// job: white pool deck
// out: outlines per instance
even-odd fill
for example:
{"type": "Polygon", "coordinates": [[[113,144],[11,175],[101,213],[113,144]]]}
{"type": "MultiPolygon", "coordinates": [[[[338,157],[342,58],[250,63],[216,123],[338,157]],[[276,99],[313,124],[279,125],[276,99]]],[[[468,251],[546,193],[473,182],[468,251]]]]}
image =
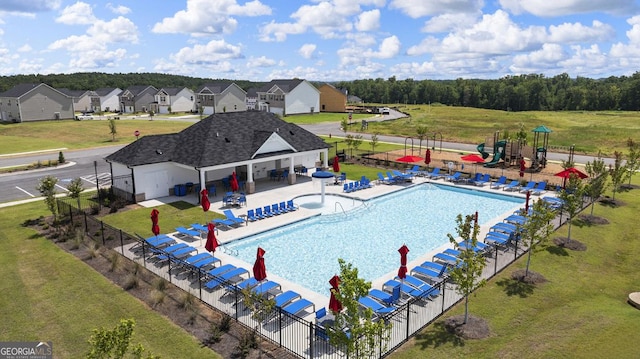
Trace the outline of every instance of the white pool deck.
{"type": "MultiPolygon", "coordinates": [[[[241,238],[299,221],[319,214],[323,210],[302,207],[295,211],[253,222],[249,222],[237,228],[226,230],[220,229],[217,236],[219,243],[223,247],[215,252],[215,256],[221,260],[223,264],[228,263],[245,268],[251,272],[253,263],[246,263],[235,256],[224,251],[225,244],[241,238]]],[[[288,185],[284,182],[266,183],[256,183],[256,193],[247,195],[247,206],[230,208],[236,216],[246,214],[248,209],[252,209],[292,199],[300,195],[320,194],[320,183],[305,176],[298,176],[296,184],[288,185]]],[[[369,199],[398,190],[407,186],[429,182],[445,185],[472,188],[476,190],[505,194],[525,199],[525,194],[516,192],[505,192],[499,189],[490,189],[490,185],[480,186],[459,185],[447,182],[442,179],[432,180],[422,177],[415,177],[412,183],[394,185],[380,184],[375,181],[371,182],[374,187],[344,194],[342,185],[325,185],[325,195],[338,194],[348,197],[362,199],[369,199]]],[[[282,287],[282,291],[293,290],[314,303],[316,310],[328,306],[329,298],[306,288],[270,273],[267,260],[267,269],[268,279],[280,283],[282,287]]],[[[195,194],[179,197],[172,196],[139,203],[146,207],[155,207],[159,205],[180,201],[197,203],[198,199],[195,194]]],[[[430,253],[426,253],[407,264],[407,268],[412,268],[428,260],[432,260],[433,255],[452,245],[448,243],[430,253]]],[[[512,209],[481,227],[480,239],[484,238],[492,225],[501,221],[523,205],[517,205],[512,209]]],[[[222,196],[219,192],[217,196],[211,198],[211,211],[222,213],[226,209],[230,209],[222,205],[222,196]]],[[[381,288],[381,284],[397,275],[397,269],[379,278],[372,280],[372,288],[381,288]]],[[[197,248],[200,253],[204,252],[206,237],[201,240],[192,241],[187,243],[197,248]]],[[[305,249],[292,247],[292,255],[297,250],[305,249]]],[[[536,200],[538,196],[531,196],[531,201],[536,200]]],[[[185,223],[185,228],[190,225],[185,223]]],[[[389,255],[397,255],[396,252],[389,255]]]]}

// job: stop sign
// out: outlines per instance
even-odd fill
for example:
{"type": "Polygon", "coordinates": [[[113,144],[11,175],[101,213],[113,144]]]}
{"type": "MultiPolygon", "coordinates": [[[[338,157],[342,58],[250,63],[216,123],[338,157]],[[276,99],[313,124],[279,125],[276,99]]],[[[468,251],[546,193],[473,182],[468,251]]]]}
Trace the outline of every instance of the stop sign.
{"type": "Polygon", "coordinates": [[[140,134],[141,133],[137,130],[136,131],[135,129],[134,134],[137,138],[140,134]]]}

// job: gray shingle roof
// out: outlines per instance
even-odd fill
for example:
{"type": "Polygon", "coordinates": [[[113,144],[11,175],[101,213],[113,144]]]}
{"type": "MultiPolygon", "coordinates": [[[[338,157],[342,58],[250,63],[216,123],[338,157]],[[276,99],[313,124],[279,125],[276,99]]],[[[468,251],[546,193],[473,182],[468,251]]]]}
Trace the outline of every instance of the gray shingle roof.
{"type": "Polygon", "coordinates": [[[19,84],[8,90],[3,93],[0,93],[0,97],[9,97],[18,98],[22,96],[36,88],[40,86],[46,86],[51,88],[59,92],[61,92],[43,83],[27,83],[23,84],[19,84]]]}
{"type": "Polygon", "coordinates": [[[262,87],[258,92],[268,92],[272,87],[276,86],[286,93],[291,91],[300,84],[304,80],[298,79],[276,79],[271,81],[262,87]]]}
{"type": "MultiPolygon", "coordinates": [[[[298,152],[330,148],[322,139],[294,124],[287,123],[279,118],[274,114],[267,112],[250,111],[214,114],[175,134],[145,136],[105,158],[108,160],[130,166],[134,166],[172,161],[178,163],[198,168],[227,164],[249,160],[254,156],[256,152],[274,132],[298,152]]],[[[274,154],[261,154],[255,157],[267,157],[274,154]]],[[[288,153],[293,151],[281,151],[276,154],[288,153]]]]}
{"type": "MultiPolygon", "coordinates": [[[[100,88],[95,90],[95,92],[100,96],[105,96],[109,94],[113,91],[117,89],[118,88],[100,88]]],[[[118,89],[120,94],[123,91],[119,89],[118,89]]]]}
{"type": "Polygon", "coordinates": [[[218,81],[209,83],[203,85],[195,91],[196,94],[200,93],[204,90],[207,89],[213,93],[214,94],[220,94],[230,86],[234,83],[230,81],[218,81]]]}

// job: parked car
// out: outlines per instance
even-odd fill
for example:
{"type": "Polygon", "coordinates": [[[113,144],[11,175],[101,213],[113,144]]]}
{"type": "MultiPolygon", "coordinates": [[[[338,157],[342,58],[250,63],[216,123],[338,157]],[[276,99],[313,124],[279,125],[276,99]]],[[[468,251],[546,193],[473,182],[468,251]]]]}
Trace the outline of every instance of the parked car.
{"type": "Polygon", "coordinates": [[[76,114],[75,119],[79,121],[82,120],[92,120],[95,118],[91,115],[87,114],[80,114],[82,115],[77,115],[76,114]]]}

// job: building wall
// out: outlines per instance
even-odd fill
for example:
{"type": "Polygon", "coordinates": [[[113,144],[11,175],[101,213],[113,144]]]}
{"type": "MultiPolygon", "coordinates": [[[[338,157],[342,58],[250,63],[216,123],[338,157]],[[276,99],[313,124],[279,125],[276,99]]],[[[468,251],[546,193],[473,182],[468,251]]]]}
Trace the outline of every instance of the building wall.
{"type": "Polygon", "coordinates": [[[316,113],[320,112],[320,95],[318,90],[312,85],[306,81],[304,81],[286,95],[285,106],[285,115],[301,114],[308,113],[316,113]]]}
{"type": "Polygon", "coordinates": [[[216,113],[231,112],[239,112],[247,110],[244,93],[242,90],[234,86],[229,87],[229,91],[225,90],[226,91],[216,97],[217,101],[216,106],[216,113]]]}
{"type": "Polygon", "coordinates": [[[179,92],[176,96],[171,96],[171,112],[190,112],[195,110],[195,94],[189,89],[185,88],[179,92]]]}
{"type": "Polygon", "coordinates": [[[71,98],[47,86],[42,85],[22,96],[20,99],[20,106],[21,122],[43,120],[68,119],[74,118],[74,113],[73,102],[71,98]]]}
{"type": "Polygon", "coordinates": [[[345,94],[333,87],[325,84],[319,88],[320,92],[320,112],[346,112],[346,102],[347,98],[345,94]]]}

